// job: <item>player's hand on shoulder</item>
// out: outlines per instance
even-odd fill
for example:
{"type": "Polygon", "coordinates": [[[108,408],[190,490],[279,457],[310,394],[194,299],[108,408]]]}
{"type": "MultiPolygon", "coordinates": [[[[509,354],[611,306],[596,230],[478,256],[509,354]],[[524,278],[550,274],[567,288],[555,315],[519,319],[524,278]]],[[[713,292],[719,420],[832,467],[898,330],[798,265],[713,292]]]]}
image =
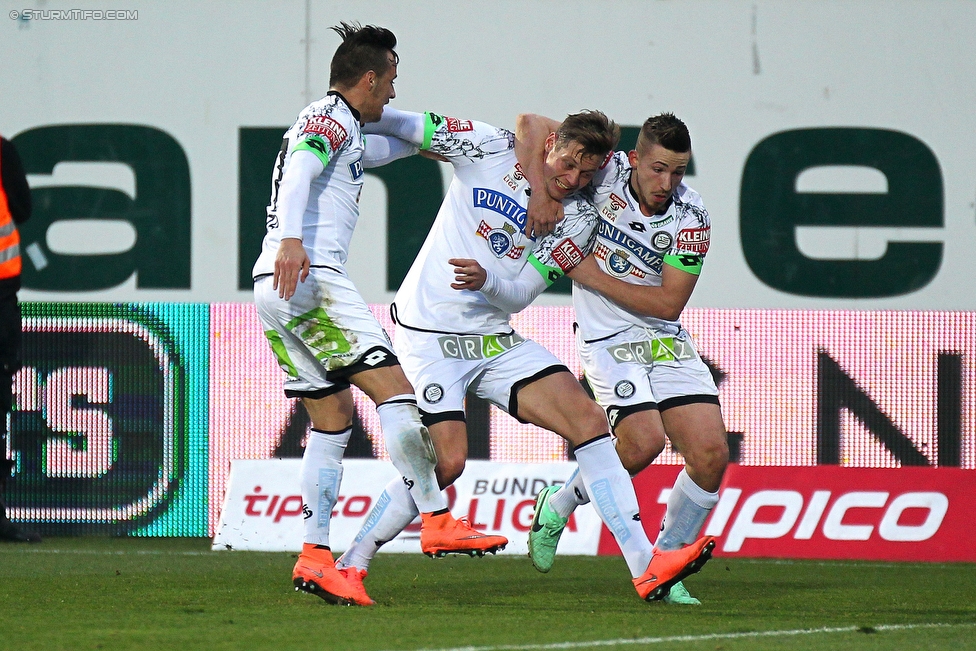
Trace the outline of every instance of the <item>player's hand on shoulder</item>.
{"type": "Polygon", "coordinates": [[[454,266],[455,278],[456,282],[451,284],[451,287],[457,290],[465,290],[478,291],[484,286],[487,279],[487,272],[476,260],[470,259],[461,259],[453,258],[448,260],[448,263],[454,266]]]}
{"type": "Polygon", "coordinates": [[[274,288],[278,291],[279,297],[287,301],[295,294],[298,282],[304,282],[309,274],[310,264],[309,258],[301,240],[294,238],[283,238],[280,243],[276,257],[273,281],[274,288]]]}

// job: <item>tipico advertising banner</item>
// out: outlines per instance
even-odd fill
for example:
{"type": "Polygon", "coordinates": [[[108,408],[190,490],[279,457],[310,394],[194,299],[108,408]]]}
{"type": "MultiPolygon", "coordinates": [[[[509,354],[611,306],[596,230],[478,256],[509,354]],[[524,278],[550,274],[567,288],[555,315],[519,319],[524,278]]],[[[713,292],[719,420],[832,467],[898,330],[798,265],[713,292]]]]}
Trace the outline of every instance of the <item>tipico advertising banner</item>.
{"type": "MultiPolygon", "coordinates": [[[[947,468],[878,469],[826,467],[756,467],[731,464],[720,491],[720,498],[702,532],[717,537],[716,556],[913,561],[976,561],[976,548],[959,542],[971,533],[970,515],[976,506],[976,482],[971,471],[947,468]]],[[[298,479],[301,460],[234,461],[212,548],[218,550],[299,551],[303,538],[303,505],[298,479]]],[[[445,492],[454,517],[466,517],[476,529],[509,538],[504,554],[525,555],[535,496],[545,486],[565,483],[575,467],[574,463],[522,464],[471,461],[460,479],[445,492]]],[[[346,459],[343,479],[330,524],[330,545],[337,550],[346,550],[382,499],[383,488],[398,475],[388,461],[346,459]]],[[[570,555],[620,554],[617,544],[591,505],[576,508],[560,541],[559,553],[570,555]]],[[[648,539],[654,543],[679,466],[653,465],[634,478],[648,539]]],[[[421,553],[419,519],[381,549],[385,552],[421,553]]]]}
{"type": "MultiPolygon", "coordinates": [[[[288,460],[233,461],[223,506],[213,542],[213,550],[301,551],[303,537],[303,511],[298,476],[301,461],[288,460]]],[[[527,555],[527,536],[531,525],[536,495],[546,486],[565,483],[575,468],[575,463],[521,464],[473,461],[468,464],[462,477],[445,492],[452,514],[458,518],[466,517],[475,529],[508,538],[509,542],[502,554],[527,555]]],[[[390,462],[353,459],[343,462],[343,478],[330,525],[330,545],[337,550],[346,550],[367,520],[372,509],[381,499],[385,485],[399,477],[390,462]]],[[[560,550],[568,554],[596,554],[602,524],[594,509],[585,508],[573,515],[560,542],[560,550]]],[[[419,517],[413,524],[380,551],[421,553],[419,517]]]]}
{"type": "MultiPolygon", "coordinates": [[[[702,533],[718,537],[715,556],[827,559],[863,559],[903,561],[976,561],[976,547],[965,542],[972,534],[972,514],[976,506],[976,477],[972,471],[953,468],[846,468],[834,466],[764,467],[731,464],[720,489],[720,499],[705,525],[702,533]]],[[[651,466],[635,478],[644,526],[653,542],[666,508],[666,501],[681,466],[651,466]]],[[[620,554],[610,532],[603,526],[599,546],[599,554],[620,554]]]]}

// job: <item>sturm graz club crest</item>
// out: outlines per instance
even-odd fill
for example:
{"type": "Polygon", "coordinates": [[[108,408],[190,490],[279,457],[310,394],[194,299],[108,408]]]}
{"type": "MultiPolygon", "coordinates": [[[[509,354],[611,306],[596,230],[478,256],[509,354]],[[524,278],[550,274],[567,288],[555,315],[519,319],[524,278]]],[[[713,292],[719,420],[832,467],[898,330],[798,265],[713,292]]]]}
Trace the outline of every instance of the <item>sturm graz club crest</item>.
{"type": "Polygon", "coordinates": [[[635,388],[634,384],[627,380],[622,380],[615,385],[614,391],[617,396],[625,399],[633,396],[635,392],[635,388]]]}
{"type": "Polygon", "coordinates": [[[440,385],[435,383],[436,384],[431,384],[425,387],[423,391],[423,396],[425,401],[430,404],[434,404],[440,401],[443,397],[444,393],[443,389],[440,385]]]}
{"type": "Polygon", "coordinates": [[[628,253],[618,250],[609,254],[606,259],[608,272],[616,276],[624,276],[628,274],[632,266],[628,259],[628,253]]]}
{"type": "Polygon", "coordinates": [[[487,240],[492,252],[498,259],[507,256],[517,259],[521,254],[523,247],[514,247],[514,240],[516,232],[516,228],[507,222],[500,228],[492,229],[486,222],[482,221],[477,234],[487,240]]]}
{"type": "Polygon", "coordinates": [[[669,250],[671,248],[673,241],[672,235],[666,231],[659,231],[653,235],[651,242],[652,246],[655,250],[660,252],[669,250]]]}

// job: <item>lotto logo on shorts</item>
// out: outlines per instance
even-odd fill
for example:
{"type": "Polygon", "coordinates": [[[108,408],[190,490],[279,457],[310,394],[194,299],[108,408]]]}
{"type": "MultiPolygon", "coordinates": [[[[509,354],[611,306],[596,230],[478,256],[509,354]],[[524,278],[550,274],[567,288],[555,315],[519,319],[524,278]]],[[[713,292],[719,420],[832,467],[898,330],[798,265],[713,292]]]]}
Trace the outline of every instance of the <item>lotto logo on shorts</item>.
{"type": "Polygon", "coordinates": [[[452,117],[446,117],[448,132],[462,132],[473,131],[473,123],[469,120],[462,120],[452,117]]]}
{"type": "Polygon", "coordinates": [[[345,140],[347,136],[347,131],[339,122],[327,116],[312,116],[308,121],[302,133],[310,133],[324,136],[328,139],[333,151],[337,150],[345,140]]]}
{"type": "Polygon", "coordinates": [[[446,336],[438,337],[438,343],[445,358],[472,360],[479,360],[496,356],[522,343],[524,339],[515,332],[510,335],[500,335],[446,336]]]}
{"type": "Polygon", "coordinates": [[[554,248],[552,254],[553,259],[563,272],[569,272],[581,263],[583,258],[582,252],[571,239],[567,239],[554,248]]]}

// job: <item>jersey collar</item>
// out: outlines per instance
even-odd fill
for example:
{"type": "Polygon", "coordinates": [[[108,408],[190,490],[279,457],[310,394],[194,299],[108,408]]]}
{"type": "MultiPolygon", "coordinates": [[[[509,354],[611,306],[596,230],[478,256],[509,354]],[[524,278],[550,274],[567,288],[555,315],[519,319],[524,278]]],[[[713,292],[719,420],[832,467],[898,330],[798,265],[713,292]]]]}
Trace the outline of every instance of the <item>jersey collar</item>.
{"type": "Polygon", "coordinates": [[[339,92],[335,90],[330,90],[326,95],[332,95],[336,96],[344,102],[347,106],[353,115],[356,120],[361,122],[361,116],[359,111],[351,105],[349,101],[339,92]]]}

